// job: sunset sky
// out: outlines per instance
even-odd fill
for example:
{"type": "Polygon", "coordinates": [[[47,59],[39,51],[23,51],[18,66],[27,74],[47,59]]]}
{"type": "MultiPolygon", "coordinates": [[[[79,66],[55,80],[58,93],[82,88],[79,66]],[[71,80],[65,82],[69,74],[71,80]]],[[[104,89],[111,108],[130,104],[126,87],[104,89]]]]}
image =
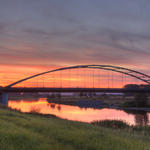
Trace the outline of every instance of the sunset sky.
{"type": "Polygon", "coordinates": [[[140,70],[146,73],[150,74],[150,0],[0,0],[0,79],[4,78],[8,78],[14,74],[25,72],[26,74],[44,71],[61,66],[68,66],[80,64],[107,64],[128,67],[133,69],[140,70]]]}

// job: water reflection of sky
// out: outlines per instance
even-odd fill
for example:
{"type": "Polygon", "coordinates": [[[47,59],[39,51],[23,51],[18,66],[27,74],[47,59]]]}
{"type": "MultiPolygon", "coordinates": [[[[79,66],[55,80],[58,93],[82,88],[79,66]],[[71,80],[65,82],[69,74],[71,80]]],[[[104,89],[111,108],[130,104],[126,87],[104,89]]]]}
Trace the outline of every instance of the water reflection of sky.
{"type": "Polygon", "coordinates": [[[77,106],[72,106],[60,104],[48,103],[46,99],[45,98],[41,98],[37,101],[33,100],[28,101],[24,100],[16,101],[12,101],[10,100],[8,106],[14,109],[15,109],[19,110],[23,112],[36,112],[44,114],[52,114],[57,116],[61,118],[72,120],[85,122],[89,122],[97,120],[107,120],[105,119],[113,120],[111,119],[123,120],[128,123],[132,125],[139,124],[143,125],[146,121],[147,125],[150,115],[144,114],[135,114],[124,112],[126,111],[111,109],[106,108],[100,109],[86,108],[81,108],[77,106]]]}

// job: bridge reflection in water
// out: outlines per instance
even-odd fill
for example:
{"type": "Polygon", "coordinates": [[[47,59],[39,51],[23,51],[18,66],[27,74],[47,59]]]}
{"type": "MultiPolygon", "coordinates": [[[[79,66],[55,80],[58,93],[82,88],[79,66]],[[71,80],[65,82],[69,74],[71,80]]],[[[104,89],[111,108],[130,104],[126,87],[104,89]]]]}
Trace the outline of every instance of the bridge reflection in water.
{"type": "Polygon", "coordinates": [[[126,122],[131,125],[145,125],[145,124],[149,125],[149,123],[148,121],[150,117],[150,113],[147,113],[147,112],[139,114],[140,113],[134,113],[130,112],[128,113],[122,110],[118,110],[105,108],[101,109],[86,108],[81,108],[77,106],[72,106],[60,104],[48,103],[46,99],[47,98],[41,98],[37,100],[29,100],[31,101],[23,100],[15,101],[11,100],[9,101],[8,106],[14,109],[21,110],[19,111],[26,112],[35,112],[45,114],[52,114],[64,119],[72,120],[77,121],[87,122],[91,122],[97,120],[107,120],[105,119],[111,120],[113,119],[118,120],[122,120],[126,122]]]}

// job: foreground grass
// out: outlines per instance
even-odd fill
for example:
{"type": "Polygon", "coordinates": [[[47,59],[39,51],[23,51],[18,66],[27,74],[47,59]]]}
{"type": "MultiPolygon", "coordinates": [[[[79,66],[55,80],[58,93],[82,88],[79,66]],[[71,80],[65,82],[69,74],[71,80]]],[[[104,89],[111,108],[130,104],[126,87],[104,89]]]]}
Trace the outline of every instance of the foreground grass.
{"type": "Polygon", "coordinates": [[[31,114],[25,114],[1,108],[0,111],[0,150],[150,150],[149,135],[141,134],[143,133],[138,131],[136,132],[127,132],[123,130],[114,130],[85,123],[75,122],[59,119],[59,118],[43,116],[31,114]]]}

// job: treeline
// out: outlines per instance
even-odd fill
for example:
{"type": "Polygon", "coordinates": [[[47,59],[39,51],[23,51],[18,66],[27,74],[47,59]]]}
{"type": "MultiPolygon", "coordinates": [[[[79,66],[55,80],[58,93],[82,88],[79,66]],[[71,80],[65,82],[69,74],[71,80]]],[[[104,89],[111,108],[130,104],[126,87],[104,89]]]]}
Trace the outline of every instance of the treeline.
{"type": "Polygon", "coordinates": [[[130,90],[135,89],[150,89],[150,85],[146,84],[139,84],[141,85],[135,84],[128,84],[123,87],[123,88],[128,89],[132,89],[130,90]]]}
{"type": "MultiPolygon", "coordinates": [[[[132,93],[128,92],[127,94],[126,92],[126,96],[132,96],[130,95],[134,96],[134,100],[129,102],[125,102],[124,105],[124,106],[131,107],[149,107],[149,102],[148,104],[150,93],[147,93],[143,92],[145,93],[141,93],[135,92],[137,93],[132,93]]],[[[132,90],[139,89],[148,89],[146,90],[150,89],[150,85],[140,84],[141,85],[133,84],[128,84],[123,87],[126,89],[132,90]]]]}

